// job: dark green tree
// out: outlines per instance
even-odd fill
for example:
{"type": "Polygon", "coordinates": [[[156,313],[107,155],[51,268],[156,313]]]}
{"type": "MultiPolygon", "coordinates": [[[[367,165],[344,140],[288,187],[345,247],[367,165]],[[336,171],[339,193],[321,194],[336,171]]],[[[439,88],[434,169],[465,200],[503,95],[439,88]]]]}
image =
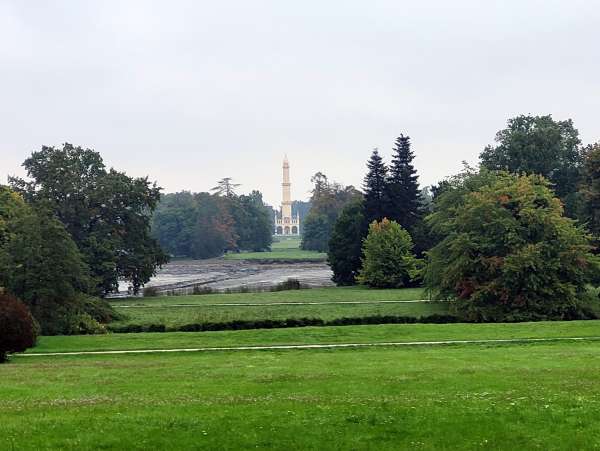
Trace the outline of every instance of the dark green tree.
{"type": "Polygon", "coordinates": [[[364,212],[364,200],[357,198],[345,206],[334,225],[329,243],[328,252],[328,262],[333,272],[332,280],[338,285],[354,285],[362,263],[361,259],[362,255],[362,242],[368,231],[368,224],[365,219],[364,212]]]}
{"type": "Polygon", "coordinates": [[[119,278],[127,280],[135,292],[153,275],[158,267],[167,262],[167,257],[154,239],[150,237],[150,219],[159,199],[161,189],[146,178],[133,178],[112,169],[107,171],[100,154],[92,150],[74,146],[67,143],[62,148],[44,147],[23,162],[30,181],[17,178],[10,178],[11,186],[21,192],[29,202],[48,206],[66,228],[90,267],[93,278],[97,283],[96,292],[105,294],[117,290],[119,278]]]}
{"type": "Polygon", "coordinates": [[[389,204],[386,186],[387,185],[388,171],[387,167],[384,163],[382,158],[379,154],[378,149],[374,149],[367,163],[368,172],[365,177],[363,185],[365,208],[365,214],[366,220],[370,223],[375,220],[380,220],[385,217],[389,209],[389,204]]]}
{"type": "Polygon", "coordinates": [[[447,189],[436,199],[434,211],[428,219],[432,227],[443,239],[428,253],[429,261],[425,278],[428,287],[438,298],[455,300],[455,308],[469,320],[490,321],[508,321],[532,319],[569,319],[588,315],[580,302],[587,296],[586,285],[597,279],[600,266],[597,258],[591,254],[587,235],[570,219],[564,216],[562,204],[549,188],[549,183],[539,175],[522,176],[506,173],[493,173],[484,170],[480,173],[464,174],[452,180],[452,187],[447,189]]]}
{"type": "Polygon", "coordinates": [[[411,149],[410,138],[401,134],[396,140],[386,186],[388,206],[388,210],[385,216],[389,219],[397,222],[404,228],[411,231],[416,223],[420,220],[421,214],[421,202],[417,171],[412,164],[414,155],[411,149]]]}
{"type": "Polygon", "coordinates": [[[89,269],[76,245],[63,225],[48,212],[44,211],[38,212],[33,211],[9,224],[13,236],[4,247],[3,261],[0,265],[3,269],[1,277],[2,283],[6,290],[24,301],[42,327],[43,332],[47,332],[56,322],[60,321],[66,307],[77,300],[82,293],[88,293],[93,285],[89,276],[89,269]]]}
{"type": "Polygon", "coordinates": [[[232,214],[235,225],[235,230],[238,237],[237,242],[237,248],[241,250],[262,251],[268,250],[272,244],[273,224],[273,219],[263,201],[262,194],[258,191],[253,191],[248,195],[241,195],[232,199],[232,214]]]}
{"type": "Polygon", "coordinates": [[[211,190],[214,194],[226,197],[231,198],[236,196],[235,189],[242,185],[234,183],[232,178],[227,177],[222,179],[217,182],[217,186],[213,187],[211,190]]]}
{"type": "Polygon", "coordinates": [[[302,237],[301,248],[307,250],[312,250],[320,252],[326,252],[331,230],[331,223],[325,214],[309,214],[304,225],[304,234],[302,237]]]}
{"type": "Polygon", "coordinates": [[[598,246],[600,243],[600,143],[587,146],[584,150],[585,155],[582,182],[580,188],[584,203],[583,208],[583,218],[589,230],[593,235],[596,246],[596,252],[598,252],[598,246]]]}
{"type": "Polygon", "coordinates": [[[197,220],[197,196],[187,191],[165,194],[161,196],[161,199],[154,213],[152,220],[152,234],[158,241],[161,247],[172,256],[181,257],[194,257],[191,248],[194,238],[194,230],[197,220]]]}
{"type": "Polygon", "coordinates": [[[522,115],[508,120],[507,127],[497,133],[495,140],[497,144],[493,146],[487,146],[480,155],[481,165],[489,170],[504,170],[517,174],[535,174],[542,175],[550,181],[555,192],[565,205],[565,210],[568,216],[573,217],[577,214],[578,204],[577,191],[583,159],[578,130],[574,126],[572,120],[555,121],[551,115],[541,116],[522,115]]]}

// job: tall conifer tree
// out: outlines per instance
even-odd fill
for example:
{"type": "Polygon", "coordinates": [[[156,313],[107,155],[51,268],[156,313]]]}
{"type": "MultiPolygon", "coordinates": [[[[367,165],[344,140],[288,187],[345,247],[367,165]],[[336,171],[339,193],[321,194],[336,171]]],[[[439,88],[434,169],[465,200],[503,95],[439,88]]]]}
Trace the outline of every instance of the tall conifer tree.
{"type": "Polygon", "coordinates": [[[364,191],[365,209],[365,218],[368,224],[375,220],[381,220],[386,214],[388,210],[388,203],[386,186],[388,175],[388,169],[379,153],[377,148],[373,150],[370,158],[367,163],[368,172],[365,177],[363,187],[364,191]]]}
{"type": "Polygon", "coordinates": [[[394,220],[410,231],[420,218],[420,209],[421,203],[417,172],[412,163],[414,155],[411,149],[410,137],[401,134],[396,140],[386,186],[388,202],[388,209],[385,214],[390,220],[394,220]]]}

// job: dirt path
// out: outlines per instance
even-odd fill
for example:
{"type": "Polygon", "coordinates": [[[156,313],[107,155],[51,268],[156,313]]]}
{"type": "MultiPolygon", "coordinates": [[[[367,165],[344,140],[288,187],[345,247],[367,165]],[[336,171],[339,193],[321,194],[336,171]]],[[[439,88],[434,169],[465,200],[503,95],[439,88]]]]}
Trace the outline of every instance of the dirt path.
{"type": "Polygon", "coordinates": [[[600,336],[592,337],[568,337],[546,338],[529,338],[466,340],[418,341],[410,342],[393,342],[357,343],[311,344],[287,345],[252,346],[212,347],[190,348],[158,349],[127,350],[99,351],[58,352],[44,353],[16,354],[12,357],[33,357],[66,356],[105,355],[115,355],[161,353],[192,352],[237,351],[278,350],[330,349],[344,348],[389,347],[437,346],[444,345],[479,344],[483,345],[490,344],[520,344],[569,341],[573,342],[582,341],[600,341],[600,336]]]}

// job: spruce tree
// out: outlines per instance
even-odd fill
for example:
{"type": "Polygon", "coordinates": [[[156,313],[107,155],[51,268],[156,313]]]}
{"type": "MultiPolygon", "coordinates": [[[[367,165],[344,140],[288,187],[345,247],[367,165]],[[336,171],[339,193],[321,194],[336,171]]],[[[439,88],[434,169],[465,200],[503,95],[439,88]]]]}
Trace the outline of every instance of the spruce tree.
{"type": "Polygon", "coordinates": [[[388,209],[385,214],[389,219],[398,222],[404,228],[411,231],[413,227],[420,219],[420,193],[417,174],[412,162],[414,158],[414,154],[411,150],[410,137],[401,134],[396,140],[389,172],[389,176],[386,184],[388,203],[388,209]]]}
{"type": "Polygon", "coordinates": [[[387,191],[386,187],[388,175],[388,170],[376,147],[372,153],[370,158],[367,163],[368,172],[365,177],[363,187],[364,191],[365,209],[365,220],[369,223],[375,220],[381,220],[386,214],[388,210],[388,206],[387,191]]]}

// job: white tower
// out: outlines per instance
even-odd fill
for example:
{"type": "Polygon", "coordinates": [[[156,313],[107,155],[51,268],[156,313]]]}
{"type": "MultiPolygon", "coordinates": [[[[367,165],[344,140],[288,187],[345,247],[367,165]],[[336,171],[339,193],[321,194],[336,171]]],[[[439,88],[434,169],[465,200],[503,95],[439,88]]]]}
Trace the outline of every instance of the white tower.
{"type": "Polygon", "coordinates": [[[296,216],[292,216],[292,211],[291,188],[289,168],[289,162],[286,155],[283,162],[282,202],[280,212],[276,215],[275,222],[275,235],[292,235],[299,236],[300,220],[298,214],[296,216]]]}

